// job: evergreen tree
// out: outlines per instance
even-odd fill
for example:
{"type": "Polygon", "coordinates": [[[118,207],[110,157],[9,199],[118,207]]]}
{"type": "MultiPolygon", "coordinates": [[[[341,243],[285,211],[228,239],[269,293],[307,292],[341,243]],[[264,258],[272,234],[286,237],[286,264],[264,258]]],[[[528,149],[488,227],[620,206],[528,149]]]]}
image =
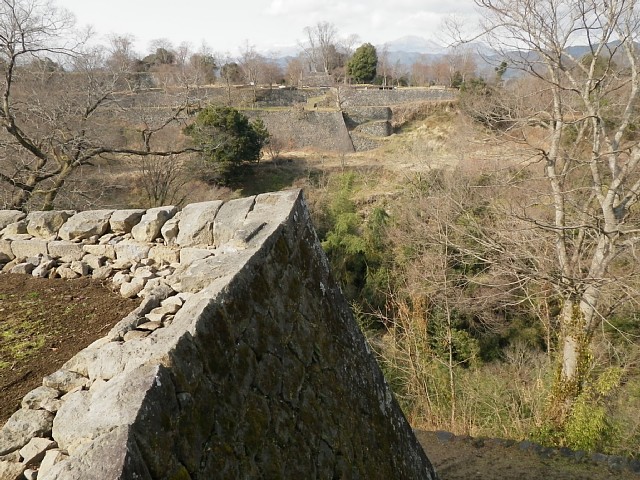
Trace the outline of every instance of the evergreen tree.
{"type": "Polygon", "coordinates": [[[347,65],[347,74],[359,83],[364,83],[372,81],[376,75],[376,68],[378,61],[376,50],[374,46],[368,42],[358,47],[347,65]]]}
{"type": "Polygon", "coordinates": [[[210,106],[199,112],[194,123],[187,127],[185,131],[202,150],[205,159],[215,164],[218,175],[218,183],[227,183],[233,175],[239,173],[240,167],[246,163],[259,161],[262,147],[268,142],[269,134],[261,119],[251,123],[246,116],[232,107],[218,107],[210,106]]]}

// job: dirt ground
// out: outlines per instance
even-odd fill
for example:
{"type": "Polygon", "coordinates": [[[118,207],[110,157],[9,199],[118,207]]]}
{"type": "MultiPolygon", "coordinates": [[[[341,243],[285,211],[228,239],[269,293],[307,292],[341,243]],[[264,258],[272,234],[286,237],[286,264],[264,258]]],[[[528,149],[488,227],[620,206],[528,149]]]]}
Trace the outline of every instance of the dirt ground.
{"type": "MultiPolygon", "coordinates": [[[[18,408],[21,398],[30,390],[40,385],[43,377],[53,372],[78,351],[102,336],[118,321],[137,306],[138,301],[124,299],[102,284],[86,278],[70,281],[37,279],[29,276],[12,274],[0,274],[0,425],[18,408]]],[[[612,472],[606,466],[581,463],[559,456],[551,458],[521,449],[517,444],[508,446],[501,442],[466,439],[428,432],[418,432],[418,438],[437,470],[441,480],[494,479],[514,480],[533,479],[561,480],[640,479],[640,475],[635,475],[630,472],[612,472]]]]}
{"type": "Polygon", "coordinates": [[[41,384],[43,377],[55,371],[77,352],[99,338],[103,337],[113,325],[138,305],[139,301],[125,299],[101,284],[88,278],[66,281],[59,279],[38,279],[30,276],[2,273],[0,277],[0,425],[19,407],[21,399],[27,392],[41,384]]]}
{"type": "Polygon", "coordinates": [[[417,437],[435,468],[441,480],[526,480],[530,479],[561,480],[640,480],[640,474],[635,474],[629,470],[617,471],[610,469],[607,465],[586,460],[582,461],[567,458],[558,453],[524,451],[518,443],[498,440],[484,440],[458,437],[448,438],[444,435],[433,432],[417,431],[417,437]]]}

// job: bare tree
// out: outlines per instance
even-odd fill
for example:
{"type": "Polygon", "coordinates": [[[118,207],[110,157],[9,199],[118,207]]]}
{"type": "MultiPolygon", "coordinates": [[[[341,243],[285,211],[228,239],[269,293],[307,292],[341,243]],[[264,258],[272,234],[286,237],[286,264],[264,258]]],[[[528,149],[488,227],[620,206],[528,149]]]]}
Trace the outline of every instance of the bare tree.
{"type": "MultiPolygon", "coordinates": [[[[2,0],[0,4],[0,61],[2,101],[0,124],[3,134],[0,138],[0,183],[4,184],[5,203],[8,208],[25,209],[37,199],[37,208],[51,209],[58,195],[74,172],[81,167],[90,165],[98,158],[110,155],[171,155],[193,150],[189,148],[172,150],[156,151],[151,147],[151,132],[146,142],[137,146],[126,145],[119,136],[122,122],[116,119],[126,104],[126,96],[118,93],[122,87],[122,71],[107,68],[105,51],[100,48],[83,49],[82,44],[74,41],[73,19],[64,11],[58,10],[47,0],[2,0]],[[44,64],[65,63],[70,70],[40,68],[44,64]],[[57,58],[60,62],[43,62],[47,58],[57,58]]],[[[175,111],[169,115],[175,119],[175,111]]]]}
{"type": "Polygon", "coordinates": [[[286,75],[288,84],[292,86],[300,86],[303,80],[304,74],[304,64],[299,56],[288,60],[286,68],[286,75]]]}
{"type": "Polygon", "coordinates": [[[382,85],[387,87],[387,82],[391,73],[391,64],[389,56],[389,51],[386,43],[378,53],[377,75],[382,77],[382,85]]]}
{"type": "Polygon", "coordinates": [[[152,155],[143,157],[133,166],[138,169],[139,179],[139,183],[142,187],[147,202],[150,207],[155,207],[169,204],[172,205],[180,205],[185,199],[185,194],[183,188],[190,179],[188,172],[180,158],[173,156],[165,157],[152,155]]]}
{"type": "Polygon", "coordinates": [[[337,35],[337,30],[334,24],[322,20],[315,25],[305,27],[304,32],[306,36],[306,42],[303,46],[303,50],[308,58],[310,66],[314,72],[321,71],[326,74],[330,73],[333,67],[334,56],[336,51],[337,35]]]}
{"type": "MultiPolygon", "coordinates": [[[[550,266],[538,274],[552,286],[559,305],[559,371],[555,402],[557,420],[562,423],[589,375],[592,341],[599,326],[609,318],[614,309],[630,299],[639,298],[630,278],[637,274],[635,255],[640,236],[636,206],[640,197],[640,138],[633,128],[640,88],[638,38],[640,34],[640,5],[634,0],[474,0],[484,13],[485,37],[510,65],[535,79],[535,90],[522,97],[505,114],[516,127],[509,130],[537,152],[537,160],[543,173],[542,180],[527,187],[537,192],[537,198],[511,212],[537,230],[539,241],[549,238],[550,266]],[[570,49],[583,44],[586,49],[570,49]]],[[[512,267],[533,273],[523,258],[512,267]]]]}

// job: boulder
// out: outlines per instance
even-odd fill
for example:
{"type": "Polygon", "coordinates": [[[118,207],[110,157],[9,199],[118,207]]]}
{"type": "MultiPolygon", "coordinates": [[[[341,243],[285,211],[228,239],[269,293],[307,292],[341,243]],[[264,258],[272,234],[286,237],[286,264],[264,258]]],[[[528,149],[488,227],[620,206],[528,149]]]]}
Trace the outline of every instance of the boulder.
{"type": "Polygon", "coordinates": [[[199,245],[213,245],[213,227],[216,216],[223,205],[223,201],[210,201],[187,205],[182,211],[179,224],[179,230],[176,243],[182,247],[187,247],[199,245]]]}
{"type": "Polygon", "coordinates": [[[44,386],[40,386],[32,390],[24,396],[21,405],[22,409],[34,409],[32,410],[44,409],[50,411],[47,407],[57,400],[60,395],[60,392],[54,388],[44,386]]]}
{"type": "Polygon", "coordinates": [[[28,262],[24,262],[16,265],[12,268],[11,267],[10,273],[16,274],[29,275],[34,271],[36,267],[37,266],[32,263],[28,262]]]}
{"type": "Polygon", "coordinates": [[[14,413],[0,430],[0,456],[16,451],[26,445],[33,437],[40,436],[47,436],[51,431],[54,414],[43,410],[34,410],[20,409],[14,413]]]}
{"type": "Polygon", "coordinates": [[[6,461],[0,461],[0,479],[5,480],[24,480],[24,472],[27,466],[21,463],[6,461]]]}
{"type": "Polygon", "coordinates": [[[58,463],[69,457],[65,453],[58,449],[51,449],[46,452],[44,457],[40,465],[39,470],[43,475],[47,472],[52,468],[58,463]]]}
{"type": "Polygon", "coordinates": [[[87,263],[83,261],[72,261],[69,268],[76,273],[81,276],[87,276],[89,273],[89,267],[87,263]]]}
{"type": "Polygon", "coordinates": [[[12,242],[8,240],[0,239],[0,263],[5,263],[14,259],[15,257],[12,250],[11,246],[12,242]]]}
{"type": "Polygon", "coordinates": [[[239,229],[243,228],[243,225],[249,213],[255,205],[256,197],[248,197],[227,202],[220,210],[215,220],[213,231],[213,241],[209,244],[218,247],[227,243],[231,240],[239,229]]]}
{"type": "Polygon", "coordinates": [[[25,465],[29,465],[33,463],[39,463],[44,458],[46,451],[57,447],[57,443],[55,441],[48,439],[35,437],[30,440],[19,452],[23,460],[22,461],[25,465]]]}
{"type": "Polygon", "coordinates": [[[180,253],[180,259],[179,261],[181,265],[187,265],[199,260],[205,259],[205,258],[213,256],[215,254],[213,250],[202,248],[182,248],[179,253],[180,253]]]}
{"type": "Polygon", "coordinates": [[[59,233],[60,238],[64,240],[72,240],[76,239],[83,240],[97,235],[101,236],[109,229],[109,220],[114,210],[90,210],[77,213],[67,220],[65,224],[60,228],[59,233]]]}
{"type": "Polygon", "coordinates": [[[24,261],[24,258],[21,259],[15,258],[14,259],[5,264],[2,268],[2,272],[11,272],[12,269],[16,266],[24,261]]]}
{"type": "Polygon", "coordinates": [[[63,262],[69,262],[81,260],[84,255],[83,245],[78,243],[73,242],[66,240],[61,240],[57,241],[50,241],[48,244],[48,250],[50,255],[59,259],[63,262]]]}
{"type": "Polygon", "coordinates": [[[32,276],[39,278],[47,278],[52,270],[58,263],[54,260],[45,260],[40,262],[40,264],[31,272],[32,276]]]}
{"type": "Polygon", "coordinates": [[[68,280],[79,278],[81,276],[67,265],[63,265],[56,268],[56,275],[63,279],[68,280]]]}
{"type": "Polygon", "coordinates": [[[161,234],[167,245],[175,245],[176,241],[179,231],[179,222],[182,216],[182,212],[178,212],[175,216],[170,219],[162,226],[161,230],[161,234]]]}
{"type": "Polygon", "coordinates": [[[29,240],[14,240],[11,245],[13,255],[18,258],[23,257],[35,257],[44,255],[48,255],[48,243],[46,240],[38,239],[31,239],[29,240]]]}
{"type": "Polygon", "coordinates": [[[9,225],[18,222],[26,217],[26,213],[16,210],[0,210],[0,231],[9,225]]]}
{"type": "Polygon", "coordinates": [[[105,265],[106,257],[90,254],[86,254],[81,260],[88,265],[91,270],[95,270],[105,265]]]}
{"type": "Polygon", "coordinates": [[[1,231],[3,238],[15,237],[17,235],[23,235],[27,234],[27,225],[26,221],[22,220],[17,222],[9,224],[1,231]]]}
{"type": "Polygon", "coordinates": [[[37,480],[38,472],[38,470],[35,470],[31,468],[27,468],[23,473],[25,480],[37,480]]]}
{"type": "Polygon", "coordinates": [[[153,278],[146,283],[144,288],[138,294],[139,297],[147,298],[151,297],[156,298],[160,301],[175,293],[174,289],[164,280],[160,278],[153,278]]]}
{"type": "MultiPolygon", "coordinates": [[[[41,467],[38,474],[38,480],[82,480],[124,479],[149,480],[156,477],[151,477],[135,442],[128,434],[128,426],[114,428],[96,438],[90,443],[79,446],[76,456],[61,455],[61,459],[53,466],[46,468],[41,467]],[[126,470],[125,476],[121,473],[126,470]]],[[[185,475],[168,477],[175,479],[187,479],[191,477],[185,475]]],[[[109,416],[109,411],[104,413],[109,416]]]]}
{"type": "Polygon", "coordinates": [[[64,370],[59,370],[43,378],[43,386],[51,388],[63,393],[69,392],[77,388],[85,388],[89,386],[89,379],[77,373],[64,370]]]}
{"type": "Polygon", "coordinates": [[[102,266],[104,267],[94,268],[94,269],[92,273],[92,277],[96,280],[105,280],[111,276],[113,272],[113,268],[110,266],[102,266]]]}
{"type": "Polygon", "coordinates": [[[152,332],[149,330],[131,330],[127,332],[126,332],[123,337],[123,341],[128,342],[134,340],[139,340],[147,337],[152,332]]]}
{"type": "MultiPolygon", "coordinates": [[[[130,372],[126,375],[119,375],[104,383],[92,392],[82,391],[72,394],[58,412],[53,423],[53,436],[58,442],[60,448],[67,450],[71,455],[89,441],[93,440],[119,426],[129,426],[135,421],[139,413],[139,406],[148,391],[156,385],[156,378],[160,380],[159,374],[160,366],[142,366],[130,372]]],[[[166,380],[171,384],[164,374],[162,382],[166,380]]]]}
{"type": "Polygon", "coordinates": [[[27,224],[27,232],[35,237],[42,238],[48,240],[53,240],[58,237],[58,233],[63,224],[76,212],[67,210],[61,211],[39,211],[29,213],[26,218],[27,224]]]}
{"type": "Polygon", "coordinates": [[[103,244],[98,245],[83,245],[83,249],[85,253],[101,257],[104,257],[111,260],[116,260],[116,253],[115,249],[113,245],[103,244]]]}
{"type": "Polygon", "coordinates": [[[180,260],[180,251],[178,248],[169,246],[161,245],[156,246],[152,247],[149,253],[149,258],[153,260],[158,264],[169,264],[181,261],[180,260]]]}
{"type": "Polygon", "coordinates": [[[121,284],[120,289],[120,293],[123,297],[128,298],[132,298],[142,291],[145,285],[146,281],[145,279],[138,277],[133,277],[130,282],[125,282],[121,284]]]}
{"type": "Polygon", "coordinates": [[[117,259],[119,260],[132,261],[138,261],[147,257],[151,248],[151,245],[128,240],[126,240],[118,243],[114,246],[117,259]]]}
{"type": "Polygon", "coordinates": [[[133,227],[140,222],[141,219],[145,212],[143,209],[129,209],[127,210],[118,210],[113,213],[110,219],[110,224],[111,230],[115,233],[130,233],[133,227]]]}
{"type": "Polygon", "coordinates": [[[145,280],[149,280],[157,277],[156,273],[155,273],[157,269],[152,266],[146,266],[140,267],[132,271],[134,277],[141,278],[145,280]]]}
{"type": "Polygon", "coordinates": [[[158,207],[147,210],[145,214],[141,218],[140,222],[131,229],[131,232],[133,239],[139,242],[152,242],[159,236],[161,229],[165,222],[175,215],[177,212],[177,207],[173,206],[167,206],[163,207],[158,207]]]}
{"type": "Polygon", "coordinates": [[[124,283],[129,282],[131,279],[131,275],[128,274],[121,271],[119,271],[113,276],[112,281],[113,285],[119,287],[124,283]]]}

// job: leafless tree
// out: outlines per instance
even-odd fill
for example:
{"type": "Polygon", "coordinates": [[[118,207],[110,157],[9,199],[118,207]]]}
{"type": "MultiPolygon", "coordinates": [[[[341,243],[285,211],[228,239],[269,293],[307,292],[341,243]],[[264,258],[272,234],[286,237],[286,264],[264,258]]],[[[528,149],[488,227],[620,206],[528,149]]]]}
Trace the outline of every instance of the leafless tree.
{"type": "Polygon", "coordinates": [[[169,204],[172,205],[180,205],[185,199],[184,187],[189,180],[188,170],[181,159],[175,156],[155,156],[151,155],[142,157],[140,160],[135,162],[134,167],[137,169],[139,177],[139,184],[144,192],[148,206],[155,207],[169,204]]]}
{"type": "Polygon", "coordinates": [[[300,57],[296,57],[289,60],[286,67],[286,73],[287,83],[292,86],[300,86],[302,82],[304,75],[304,62],[300,57]]]}
{"type": "MultiPolygon", "coordinates": [[[[485,37],[509,64],[534,79],[526,96],[520,96],[505,113],[516,128],[508,130],[535,151],[542,177],[525,187],[536,193],[536,198],[513,209],[512,215],[525,221],[538,232],[539,243],[548,238],[550,263],[538,276],[550,284],[559,302],[559,374],[556,389],[556,408],[559,422],[566,416],[589,374],[592,342],[598,327],[610,317],[613,309],[628,300],[639,298],[632,279],[637,273],[636,247],[640,241],[637,206],[640,195],[640,138],[634,128],[640,89],[638,38],[640,34],[640,5],[634,0],[474,0],[483,12],[485,37]],[[570,49],[583,44],[587,49],[570,49]]],[[[522,259],[513,265],[513,269],[532,273],[531,264],[522,259]]]]}
{"type": "MultiPolygon", "coordinates": [[[[37,200],[36,208],[51,209],[58,195],[74,172],[81,167],[90,165],[100,157],[118,155],[152,155],[169,156],[192,150],[188,148],[156,151],[151,147],[151,137],[156,132],[147,132],[147,140],[137,145],[126,144],[121,137],[122,122],[116,118],[124,112],[129,97],[122,93],[122,71],[108,69],[106,60],[108,56],[102,48],[84,48],[80,42],[74,40],[73,18],[63,10],[57,10],[48,0],[1,0],[0,5],[0,59],[2,103],[0,114],[0,181],[3,185],[4,203],[11,208],[25,209],[37,200]],[[44,68],[41,65],[63,65],[69,70],[44,68]]],[[[175,119],[175,111],[168,116],[175,119]]]]}
{"type": "Polygon", "coordinates": [[[304,32],[306,36],[306,42],[303,46],[303,50],[308,58],[312,71],[317,72],[319,70],[326,74],[330,73],[333,67],[333,63],[337,40],[337,29],[334,24],[322,20],[315,25],[305,27],[304,32]]]}

